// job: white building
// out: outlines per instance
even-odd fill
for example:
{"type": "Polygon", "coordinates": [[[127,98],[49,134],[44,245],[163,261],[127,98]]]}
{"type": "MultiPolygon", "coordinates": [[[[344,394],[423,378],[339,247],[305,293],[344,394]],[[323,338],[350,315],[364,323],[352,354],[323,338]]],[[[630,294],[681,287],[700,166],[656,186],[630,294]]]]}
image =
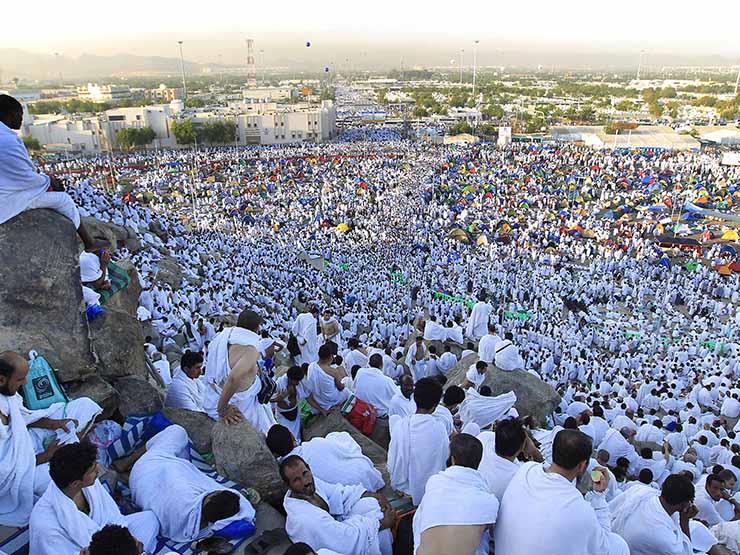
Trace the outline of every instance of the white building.
{"type": "Polygon", "coordinates": [[[284,101],[289,100],[296,95],[295,89],[289,86],[283,86],[281,87],[268,87],[246,88],[242,89],[242,98],[245,103],[252,100],[263,101],[284,101]]]}
{"type": "Polygon", "coordinates": [[[321,101],[321,106],[305,105],[278,105],[274,103],[262,103],[244,104],[243,112],[236,116],[236,120],[238,140],[239,144],[284,144],[294,142],[309,141],[320,142],[332,139],[336,136],[336,108],[332,100],[321,101]]]}
{"type": "Polygon", "coordinates": [[[33,116],[24,115],[24,123],[21,131],[23,135],[32,137],[48,150],[53,151],[70,151],[97,152],[101,150],[106,141],[101,130],[101,124],[99,116],[83,116],[41,115],[33,116]]]}
{"type": "Polygon", "coordinates": [[[336,108],[332,100],[324,101],[319,105],[298,104],[284,105],[263,102],[251,103],[237,103],[226,109],[189,111],[184,109],[182,100],[176,100],[168,104],[109,109],[96,115],[25,115],[22,133],[38,140],[40,144],[50,150],[97,152],[118,148],[115,135],[123,128],[151,128],[155,134],[155,139],[151,146],[161,148],[173,148],[179,146],[171,129],[174,121],[189,119],[196,125],[229,119],[237,126],[237,144],[283,144],[305,141],[322,142],[336,137],[336,108]]]}
{"type": "Polygon", "coordinates": [[[115,135],[121,128],[143,128],[148,127],[152,129],[156,136],[153,146],[161,148],[175,147],[177,143],[171,131],[172,116],[181,101],[174,101],[172,106],[165,104],[140,107],[120,108],[108,110],[102,114],[106,140],[111,142],[115,146],[115,135]]]}
{"type": "Polygon", "coordinates": [[[86,86],[78,87],[77,92],[80,99],[85,100],[89,100],[95,102],[102,102],[122,100],[131,98],[131,93],[128,86],[116,85],[103,85],[88,83],[86,86]]]}

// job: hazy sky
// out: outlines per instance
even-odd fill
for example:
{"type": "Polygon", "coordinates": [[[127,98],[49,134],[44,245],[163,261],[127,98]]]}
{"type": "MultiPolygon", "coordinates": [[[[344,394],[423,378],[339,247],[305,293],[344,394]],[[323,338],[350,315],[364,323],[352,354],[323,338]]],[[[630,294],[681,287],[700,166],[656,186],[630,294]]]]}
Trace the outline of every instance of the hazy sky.
{"type": "Polygon", "coordinates": [[[479,64],[493,63],[497,51],[539,49],[545,45],[571,50],[640,51],[740,56],[740,35],[736,29],[740,18],[740,0],[727,0],[710,3],[681,0],[530,0],[486,1],[350,0],[276,0],[210,0],[202,2],[134,0],[110,2],[98,0],[36,0],[29,2],[9,1],[3,8],[4,16],[18,25],[6,25],[0,38],[0,48],[17,48],[42,53],[60,52],[67,57],[83,53],[104,54],[125,53],[168,56],[177,55],[176,39],[184,40],[185,58],[199,62],[213,62],[240,63],[244,54],[244,37],[253,37],[264,51],[267,64],[270,56],[322,61],[352,55],[360,59],[362,51],[387,50],[390,44],[411,63],[428,48],[439,52],[439,66],[450,61],[462,47],[471,52],[473,39],[480,39],[479,64]],[[310,51],[304,47],[305,40],[313,42],[310,51]]]}

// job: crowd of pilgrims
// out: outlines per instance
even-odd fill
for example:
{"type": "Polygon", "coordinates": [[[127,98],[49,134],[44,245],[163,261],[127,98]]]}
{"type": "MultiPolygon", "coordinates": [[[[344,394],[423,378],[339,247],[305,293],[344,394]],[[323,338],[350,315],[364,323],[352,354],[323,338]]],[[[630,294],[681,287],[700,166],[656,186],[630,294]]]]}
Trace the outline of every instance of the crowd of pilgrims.
{"type": "MultiPolygon", "coordinates": [[[[667,198],[679,204],[698,195],[723,198],[740,184],[740,169],[720,165],[717,154],[601,151],[573,145],[437,146],[395,139],[310,145],[140,152],[47,162],[42,171],[64,177],[80,213],[134,229],[143,247],[134,254],[119,248],[112,259],[130,258],[138,268],[142,289],[137,316],[147,331],[146,352],[167,388],[166,405],[203,412],[231,423],[246,419],[264,435],[289,490],[284,502],[293,553],[392,554],[393,531],[399,517],[382,493],[383,478],[347,433],[302,441],[301,414],[327,415],[355,398],[371,406],[378,419],[389,419],[388,468],[393,492],[408,495],[414,507],[413,538],[415,553],[580,554],[675,554],[739,552],[740,439],[735,435],[740,414],[739,281],[712,268],[727,259],[720,243],[708,243],[701,254],[660,250],[653,239],[666,222],[645,208],[667,198]],[[561,404],[541,422],[516,412],[513,392],[494,395],[484,379],[494,365],[499,371],[530,372],[559,391],[561,404]],[[260,379],[238,385],[234,345],[254,347],[260,372],[276,372],[277,394],[269,400],[259,399],[260,379]],[[158,277],[165,258],[175,258],[183,273],[182,285],[174,288],[158,277]],[[447,375],[464,358],[471,363],[461,384],[446,384],[447,375]],[[604,216],[619,205],[630,207],[623,219],[604,216]]],[[[176,426],[158,440],[173,453],[185,442],[176,426]]],[[[703,221],[693,224],[697,234],[716,225],[703,221]]]]}

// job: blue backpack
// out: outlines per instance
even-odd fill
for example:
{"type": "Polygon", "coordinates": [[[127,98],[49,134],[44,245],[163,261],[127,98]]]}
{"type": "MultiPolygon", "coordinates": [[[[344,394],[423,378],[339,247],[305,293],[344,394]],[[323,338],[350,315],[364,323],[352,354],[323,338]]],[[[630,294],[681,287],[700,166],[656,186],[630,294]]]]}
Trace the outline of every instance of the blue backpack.
{"type": "Polygon", "coordinates": [[[69,400],[66,394],[58,382],[55,372],[46,360],[34,351],[29,351],[29,371],[26,383],[21,388],[21,393],[24,399],[25,406],[30,410],[46,409],[55,403],[67,403],[69,400]]]}

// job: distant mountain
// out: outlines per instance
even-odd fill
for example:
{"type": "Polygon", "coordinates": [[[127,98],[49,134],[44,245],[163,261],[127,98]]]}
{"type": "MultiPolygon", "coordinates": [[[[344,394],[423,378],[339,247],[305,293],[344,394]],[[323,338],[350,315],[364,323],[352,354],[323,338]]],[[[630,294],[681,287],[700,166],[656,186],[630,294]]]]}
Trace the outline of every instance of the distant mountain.
{"type": "MultiPolygon", "coordinates": [[[[0,49],[0,80],[9,80],[15,77],[34,80],[56,80],[61,75],[65,80],[121,76],[136,74],[176,74],[180,72],[180,60],[176,58],[122,54],[103,56],[84,54],[78,57],[55,56],[51,54],[38,54],[16,49],[0,49]]],[[[185,61],[185,70],[189,73],[201,72],[201,64],[185,61]]]]}

